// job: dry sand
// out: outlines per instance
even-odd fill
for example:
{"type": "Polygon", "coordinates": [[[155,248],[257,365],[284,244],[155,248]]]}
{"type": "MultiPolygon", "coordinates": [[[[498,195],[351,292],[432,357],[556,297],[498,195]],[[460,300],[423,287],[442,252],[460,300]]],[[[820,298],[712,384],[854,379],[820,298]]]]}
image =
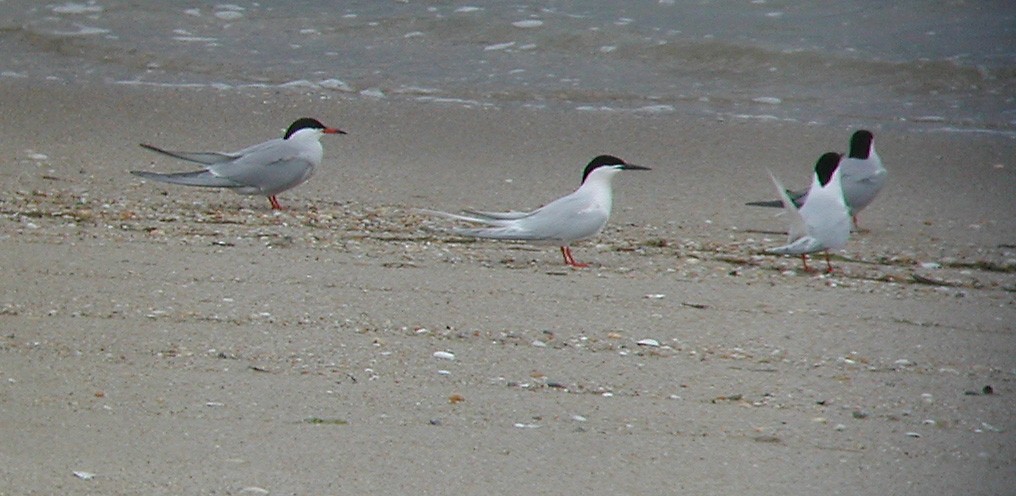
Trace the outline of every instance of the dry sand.
{"type": "Polygon", "coordinates": [[[805,186],[813,160],[823,151],[845,148],[851,130],[793,123],[681,118],[677,116],[497,109],[320,97],[291,92],[34,85],[7,79],[0,94],[2,150],[0,340],[0,494],[1012,494],[1016,474],[1016,141],[991,134],[876,132],[877,147],[891,173],[889,186],[860,219],[869,232],[852,237],[832,276],[802,273],[799,260],[758,254],[783,241],[783,220],[743,202],[773,197],[766,166],[792,187],[805,186]],[[457,239],[436,231],[446,223],[417,215],[415,208],[530,208],[574,189],[586,160],[606,152],[655,169],[616,177],[614,217],[602,236],[574,247],[586,270],[566,269],[555,248],[457,239]],[[308,183],[279,197],[287,211],[272,213],[263,198],[149,183],[127,174],[127,169],[185,170],[189,167],[138,148],[140,141],[177,149],[238,148],[276,136],[293,119],[305,114],[342,128],[350,135],[324,138],[325,164],[308,183]]]}

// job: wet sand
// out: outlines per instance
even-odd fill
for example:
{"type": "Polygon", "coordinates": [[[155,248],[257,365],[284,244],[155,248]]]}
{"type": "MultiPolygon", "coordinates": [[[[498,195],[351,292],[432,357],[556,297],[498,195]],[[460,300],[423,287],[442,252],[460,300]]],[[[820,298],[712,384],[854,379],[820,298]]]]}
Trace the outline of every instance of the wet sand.
{"type": "Polygon", "coordinates": [[[863,229],[835,259],[833,275],[803,273],[798,259],[760,254],[783,242],[785,226],[774,210],[746,207],[743,202],[774,197],[766,166],[791,187],[806,186],[810,167],[823,151],[845,149],[851,130],[786,122],[681,118],[673,115],[512,110],[305,95],[295,92],[36,85],[3,81],[0,249],[2,264],[0,367],[0,494],[1002,494],[1012,489],[1016,453],[1016,141],[987,133],[875,132],[877,149],[891,172],[888,187],[860,217],[863,229]],[[528,209],[575,189],[586,161],[604,152],[654,169],[617,176],[613,218],[601,237],[574,245],[575,257],[592,266],[578,271],[564,266],[557,248],[461,239],[441,232],[449,223],[418,214],[417,209],[528,209]],[[286,211],[270,212],[266,199],[151,183],[128,174],[127,170],[180,171],[190,166],[138,148],[140,142],[182,150],[236,149],[274,137],[304,114],[349,131],[349,136],[324,136],[325,162],[309,183],[279,196],[286,211]]]}

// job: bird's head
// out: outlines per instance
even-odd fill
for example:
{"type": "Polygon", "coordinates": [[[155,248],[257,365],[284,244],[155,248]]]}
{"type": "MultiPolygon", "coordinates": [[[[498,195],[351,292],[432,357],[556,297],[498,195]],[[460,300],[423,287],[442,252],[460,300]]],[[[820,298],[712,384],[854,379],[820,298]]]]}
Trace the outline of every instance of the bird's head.
{"type": "Polygon", "coordinates": [[[288,139],[299,132],[306,130],[326,134],[347,134],[347,133],[339,129],[326,126],[316,119],[304,117],[293,122],[289,127],[285,133],[283,139],[288,139]]]}
{"type": "Polygon", "coordinates": [[[652,170],[648,167],[642,166],[627,163],[623,160],[614,156],[606,155],[601,155],[594,158],[585,168],[582,179],[583,185],[591,175],[608,174],[608,177],[621,170],[652,170]]]}

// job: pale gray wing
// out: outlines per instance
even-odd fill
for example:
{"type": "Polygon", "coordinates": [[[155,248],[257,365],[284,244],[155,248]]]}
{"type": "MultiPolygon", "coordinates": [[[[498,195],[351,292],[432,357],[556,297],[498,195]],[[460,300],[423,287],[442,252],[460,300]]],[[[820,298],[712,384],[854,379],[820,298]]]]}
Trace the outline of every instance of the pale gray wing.
{"type": "Polygon", "coordinates": [[[883,167],[879,158],[875,154],[867,160],[844,158],[840,165],[842,187],[845,201],[854,215],[871,203],[883,187],[887,179],[887,170],[883,167]]]}
{"type": "Polygon", "coordinates": [[[860,182],[864,181],[868,182],[881,180],[885,176],[886,170],[883,166],[880,159],[877,154],[872,153],[868,159],[861,159],[846,157],[842,160],[839,166],[842,179],[846,180],[848,177],[851,181],[860,182]]]}
{"type": "Polygon", "coordinates": [[[208,170],[215,175],[252,188],[256,188],[266,194],[276,194],[300,183],[309,175],[315,165],[301,156],[298,149],[282,139],[276,139],[245,149],[241,155],[231,161],[214,164],[208,170]]]}
{"type": "Polygon", "coordinates": [[[499,227],[455,230],[460,234],[488,238],[565,243],[590,237],[598,233],[607,222],[608,213],[600,208],[590,208],[587,198],[573,194],[561,198],[517,219],[496,221],[499,227]]]}

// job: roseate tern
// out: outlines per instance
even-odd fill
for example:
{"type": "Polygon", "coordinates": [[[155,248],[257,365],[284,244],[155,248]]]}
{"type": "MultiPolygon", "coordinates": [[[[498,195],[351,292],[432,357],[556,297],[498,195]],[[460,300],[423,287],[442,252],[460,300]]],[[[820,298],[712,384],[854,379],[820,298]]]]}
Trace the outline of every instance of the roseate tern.
{"type": "Polygon", "coordinates": [[[559,245],[566,265],[586,268],[588,264],[577,262],[571,252],[570,243],[596,236],[605,226],[610,216],[612,205],[612,178],[621,170],[650,170],[649,167],[630,164],[616,157],[601,154],[586,165],[580,187],[569,195],[557,199],[535,210],[527,212],[510,211],[504,212],[466,211],[462,215],[430,210],[423,211],[430,214],[467,222],[487,225],[479,228],[454,228],[451,232],[463,236],[492,239],[519,240],[542,245],[559,245]]]}
{"type": "Polygon", "coordinates": [[[275,195],[301,184],[311,176],[323,158],[323,148],[318,139],[324,134],[346,134],[344,131],[326,126],[314,118],[301,118],[291,124],[282,138],[270,140],[232,153],[210,152],[183,152],[166,150],[147,144],[140,144],[144,148],[180,159],[202,164],[205,169],[197,171],[165,174],[142,171],[131,171],[135,176],[167,183],[191,186],[225,188],[243,195],[259,195],[268,197],[273,209],[282,209],[275,195]]]}

